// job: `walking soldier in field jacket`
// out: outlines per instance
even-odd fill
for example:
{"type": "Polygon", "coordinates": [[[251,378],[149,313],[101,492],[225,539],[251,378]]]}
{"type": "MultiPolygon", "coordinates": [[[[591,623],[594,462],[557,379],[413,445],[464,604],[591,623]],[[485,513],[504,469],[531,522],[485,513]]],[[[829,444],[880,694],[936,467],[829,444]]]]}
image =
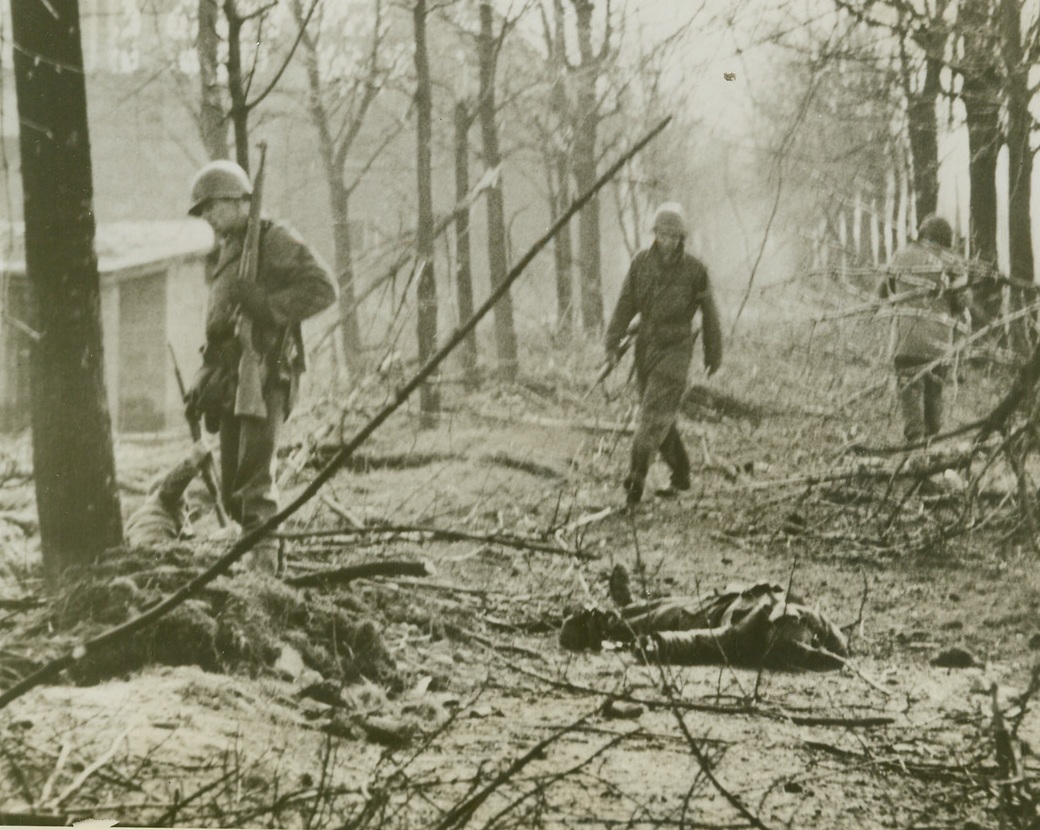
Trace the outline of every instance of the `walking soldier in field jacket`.
{"type": "Polygon", "coordinates": [[[619,360],[621,343],[633,319],[639,314],[638,330],[635,336],[635,367],[640,399],[640,414],[631,450],[630,469],[624,483],[627,505],[632,506],[640,502],[650,464],[658,449],[671,471],[671,487],[669,493],[690,488],[690,463],[676,424],[695,342],[691,323],[699,309],[702,320],[704,364],[710,377],[719,367],[722,357],[721,328],[706,268],[699,260],[684,250],[686,223],[684,210],[678,203],[664,203],[656,211],[653,226],[655,240],[649,247],[638,252],[632,261],[606,333],[607,360],[612,364],[619,360]]]}
{"type": "MultiPolygon", "coordinates": [[[[297,396],[301,373],[305,370],[301,322],[328,307],[335,301],[335,286],[328,267],[294,230],[280,222],[262,219],[255,282],[240,278],[239,269],[253,188],[247,173],[234,162],[219,160],[205,165],[192,181],[190,214],[207,220],[218,238],[217,262],[209,282],[203,365],[186,398],[189,409],[202,416],[209,431],[219,432],[222,498],[231,517],[248,532],[278,512],[274,468],[280,430],[297,396]],[[236,393],[242,348],[235,331],[240,314],[248,317],[252,326],[252,342],[260,361],[263,418],[236,412],[236,393]]],[[[274,571],[278,563],[274,539],[264,539],[254,548],[252,561],[257,568],[274,571]]]]}
{"type": "Polygon", "coordinates": [[[941,217],[930,215],[920,224],[917,240],[908,244],[894,255],[879,286],[880,297],[894,299],[895,331],[894,360],[906,440],[912,442],[938,434],[942,427],[944,385],[954,332],[967,306],[967,277],[964,261],[952,250],[953,234],[949,223],[941,217]]]}

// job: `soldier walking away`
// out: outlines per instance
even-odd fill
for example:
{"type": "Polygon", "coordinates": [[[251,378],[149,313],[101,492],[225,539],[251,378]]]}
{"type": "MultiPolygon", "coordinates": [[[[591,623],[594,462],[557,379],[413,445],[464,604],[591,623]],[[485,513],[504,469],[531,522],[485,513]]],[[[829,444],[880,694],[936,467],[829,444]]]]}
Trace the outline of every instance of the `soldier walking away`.
{"type": "Polygon", "coordinates": [[[635,367],[640,400],[640,413],[631,449],[630,468],[624,483],[627,506],[632,507],[640,502],[650,464],[657,450],[671,470],[671,487],[661,494],[668,495],[690,488],[690,462],[676,425],[695,341],[691,323],[699,309],[702,320],[704,363],[709,376],[719,368],[722,357],[721,327],[706,267],[683,248],[688,226],[682,206],[671,201],[658,207],[653,220],[654,242],[633,258],[606,333],[606,358],[611,366],[620,359],[620,346],[635,315],[641,315],[635,339],[635,367]]]}
{"type": "Polygon", "coordinates": [[[955,329],[968,306],[967,287],[967,272],[964,261],[952,250],[953,234],[950,224],[940,216],[930,215],[920,224],[917,240],[909,243],[894,255],[878,288],[881,298],[894,298],[894,361],[905,439],[910,443],[939,434],[942,425],[944,387],[955,329]]]}
{"type": "MultiPolygon", "coordinates": [[[[335,286],[327,265],[293,229],[278,221],[262,219],[255,281],[242,280],[238,268],[249,218],[252,183],[243,169],[232,161],[218,160],[205,165],[192,181],[189,214],[206,219],[218,237],[214,271],[210,274],[203,364],[186,398],[190,414],[202,417],[209,432],[219,432],[222,495],[229,514],[247,533],[274,515],[278,510],[274,468],[281,427],[297,398],[301,374],[305,368],[301,322],[331,305],[335,299],[335,286]],[[235,332],[241,315],[248,317],[252,327],[252,342],[260,361],[263,418],[235,412],[241,344],[235,332]]],[[[270,538],[259,541],[250,558],[255,569],[277,571],[277,543],[270,538]]]]}

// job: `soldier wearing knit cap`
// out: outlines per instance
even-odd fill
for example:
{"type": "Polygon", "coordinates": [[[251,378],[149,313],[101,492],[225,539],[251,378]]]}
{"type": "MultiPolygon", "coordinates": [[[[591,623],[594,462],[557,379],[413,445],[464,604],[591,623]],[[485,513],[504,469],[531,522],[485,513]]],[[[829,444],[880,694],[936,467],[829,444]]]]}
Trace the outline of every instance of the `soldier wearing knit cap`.
{"type": "Polygon", "coordinates": [[[690,462],[676,425],[694,345],[692,320],[699,310],[702,318],[704,364],[710,376],[718,369],[722,358],[721,328],[706,267],[683,248],[687,230],[685,211],[677,202],[666,202],[656,210],[653,223],[654,243],[634,255],[606,333],[607,361],[618,361],[620,344],[636,314],[640,319],[635,341],[635,367],[640,399],[640,414],[631,450],[629,472],[624,483],[627,504],[631,507],[640,502],[652,458],[659,450],[671,473],[671,487],[664,493],[690,489],[690,462]]]}

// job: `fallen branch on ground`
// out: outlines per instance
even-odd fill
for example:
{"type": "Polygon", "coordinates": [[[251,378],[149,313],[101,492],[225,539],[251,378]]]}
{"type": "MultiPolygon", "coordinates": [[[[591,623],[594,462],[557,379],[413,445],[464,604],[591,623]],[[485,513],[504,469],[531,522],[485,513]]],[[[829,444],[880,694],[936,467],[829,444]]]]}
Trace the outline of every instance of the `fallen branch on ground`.
{"type": "Polygon", "coordinates": [[[594,559],[594,555],[569,548],[514,536],[499,534],[482,534],[443,528],[434,528],[422,525],[402,525],[370,525],[362,527],[349,527],[308,531],[295,531],[278,534],[278,538],[287,540],[325,538],[344,536],[418,534],[422,541],[470,541],[494,544],[512,548],[556,555],[565,555],[585,559],[594,559]]]}
{"type": "Polygon", "coordinates": [[[980,763],[969,768],[962,765],[953,766],[934,763],[913,762],[903,758],[877,758],[866,752],[858,752],[837,747],[824,742],[806,741],[805,746],[811,749],[822,751],[835,756],[853,761],[857,767],[874,766],[892,772],[901,772],[922,780],[931,781],[970,782],[979,777],[993,778],[997,776],[997,769],[985,769],[980,763]]]}
{"type": "Polygon", "coordinates": [[[368,562],[313,572],[284,579],[286,583],[294,587],[327,586],[348,583],[355,580],[383,576],[395,577],[402,576],[415,576],[419,577],[431,575],[435,571],[430,563],[421,561],[389,560],[368,562]]]}
{"type": "Polygon", "coordinates": [[[573,419],[553,418],[528,414],[506,414],[494,412],[487,410],[480,410],[474,414],[479,418],[510,424],[520,423],[557,429],[572,430],[578,430],[598,434],[609,433],[630,434],[634,432],[634,425],[629,423],[607,422],[596,419],[573,419]]]}

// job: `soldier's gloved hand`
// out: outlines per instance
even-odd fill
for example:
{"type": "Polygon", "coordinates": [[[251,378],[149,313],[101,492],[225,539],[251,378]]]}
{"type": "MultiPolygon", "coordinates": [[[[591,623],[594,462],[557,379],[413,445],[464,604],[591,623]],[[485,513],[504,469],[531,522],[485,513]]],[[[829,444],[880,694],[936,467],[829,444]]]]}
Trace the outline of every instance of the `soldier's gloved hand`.
{"type": "Polygon", "coordinates": [[[228,285],[229,295],[233,302],[237,303],[253,321],[264,324],[274,322],[266,292],[254,283],[235,277],[228,285]]]}
{"type": "Polygon", "coordinates": [[[227,392],[220,373],[214,367],[203,365],[185,396],[185,414],[190,422],[203,421],[208,432],[213,433],[219,430],[219,420],[224,398],[227,392]]]}
{"type": "Polygon", "coordinates": [[[708,377],[710,377],[718,371],[719,367],[719,363],[715,362],[710,363],[706,363],[705,367],[708,377]]]}

